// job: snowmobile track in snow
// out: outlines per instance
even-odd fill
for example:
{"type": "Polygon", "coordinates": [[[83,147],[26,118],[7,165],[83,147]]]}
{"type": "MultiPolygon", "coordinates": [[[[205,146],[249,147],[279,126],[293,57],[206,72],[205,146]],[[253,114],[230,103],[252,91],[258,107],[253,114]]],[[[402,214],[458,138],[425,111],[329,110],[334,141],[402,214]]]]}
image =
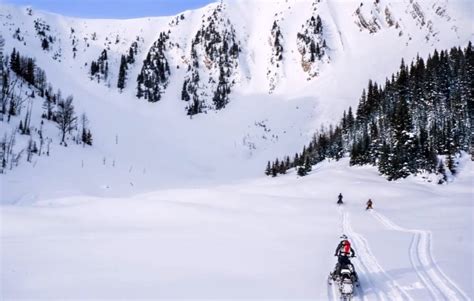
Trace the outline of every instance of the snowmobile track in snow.
{"type": "MultiPolygon", "coordinates": [[[[365,281],[363,282],[372,284],[370,280],[366,278],[365,273],[358,273],[359,277],[359,286],[355,286],[354,288],[354,292],[353,297],[351,300],[361,300],[368,301],[368,300],[367,296],[364,296],[363,290],[361,285],[360,284],[362,278],[365,281]]],[[[328,284],[328,300],[340,301],[341,300],[337,285],[333,280],[332,284],[328,284]]],[[[344,234],[345,226],[345,225],[342,219],[343,217],[343,211],[342,207],[339,207],[339,213],[341,216],[341,230],[344,234]]],[[[360,267],[357,263],[353,263],[356,267],[357,265],[356,271],[364,271],[367,269],[360,267]]]]}
{"type": "Polygon", "coordinates": [[[470,298],[443,272],[434,259],[432,248],[432,235],[430,231],[404,228],[399,226],[382,214],[372,210],[371,214],[383,225],[389,230],[404,232],[414,234],[410,245],[409,254],[411,263],[421,281],[429,292],[433,300],[470,300],[470,298]]]}
{"type": "MultiPolygon", "coordinates": [[[[349,214],[341,208],[340,210],[342,221],[342,225],[343,233],[347,234],[349,238],[353,241],[353,246],[356,252],[357,257],[360,264],[358,269],[359,278],[373,289],[373,292],[377,299],[382,301],[387,300],[413,300],[409,294],[386,272],[378,262],[376,258],[373,254],[366,239],[360,234],[353,230],[350,221],[349,214]]],[[[368,300],[365,294],[369,291],[361,289],[358,296],[364,300],[368,300]]]]}
{"type": "MultiPolygon", "coordinates": [[[[332,284],[328,284],[328,300],[339,301],[341,300],[340,294],[338,291],[338,284],[332,280],[332,284]]],[[[363,297],[363,292],[360,286],[354,286],[354,291],[353,298],[349,300],[363,300],[368,301],[368,300],[364,295],[363,297]]]]}
{"type": "Polygon", "coordinates": [[[328,283],[328,300],[332,300],[334,301],[339,300],[336,285],[336,283],[332,282],[332,284],[328,283]]]}

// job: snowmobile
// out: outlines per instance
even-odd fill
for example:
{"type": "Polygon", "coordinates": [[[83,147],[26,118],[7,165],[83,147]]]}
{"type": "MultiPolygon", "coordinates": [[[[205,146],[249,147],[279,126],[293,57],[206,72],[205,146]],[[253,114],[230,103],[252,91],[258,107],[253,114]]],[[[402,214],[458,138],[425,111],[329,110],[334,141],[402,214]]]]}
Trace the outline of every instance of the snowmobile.
{"type": "Polygon", "coordinates": [[[371,199],[370,198],[366,204],[367,205],[366,210],[373,209],[373,203],[371,199]]]}
{"type": "Polygon", "coordinates": [[[332,282],[336,284],[338,288],[341,300],[346,301],[350,301],[354,295],[354,286],[359,287],[358,278],[356,273],[352,262],[341,267],[339,275],[335,275],[335,272],[331,272],[329,275],[328,280],[329,285],[332,285],[332,282]]]}
{"type": "Polygon", "coordinates": [[[343,199],[342,201],[343,197],[341,192],[338,196],[338,200],[337,203],[338,205],[342,205],[343,203],[343,199]]]}

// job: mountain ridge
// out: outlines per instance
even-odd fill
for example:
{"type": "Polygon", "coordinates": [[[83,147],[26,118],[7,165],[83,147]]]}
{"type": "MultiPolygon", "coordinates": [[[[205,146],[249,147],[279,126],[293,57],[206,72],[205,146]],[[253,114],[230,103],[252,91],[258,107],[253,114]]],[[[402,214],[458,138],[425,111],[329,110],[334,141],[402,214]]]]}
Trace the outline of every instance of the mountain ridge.
{"type": "MultiPolygon", "coordinates": [[[[361,9],[359,1],[285,1],[273,2],[241,0],[212,3],[202,8],[173,16],[122,20],[84,20],[3,5],[0,17],[1,32],[6,40],[4,54],[8,57],[14,48],[22,54],[35,59],[36,64],[45,70],[48,80],[65,95],[74,95],[76,112],[87,112],[95,143],[90,149],[54,147],[52,157],[38,159],[36,169],[24,164],[3,176],[11,184],[4,197],[14,201],[25,195],[14,182],[30,173],[33,178],[26,185],[31,194],[39,198],[55,194],[54,182],[34,183],[42,171],[50,169],[51,177],[64,176],[68,170],[79,170],[77,176],[67,175],[73,183],[85,172],[81,166],[92,165],[88,171],[91,175],[84,187],[75,190],[79,193],[103,194],[130,193],[189,182],[193,186],[197,177],[212,183],[261,175],[261,168],[268,159],[299,151],[320,125],[334,122],[349,105],[355,105],[369,78],[381,82],[398,67],[402,57],[409,63],[418,53],[423,57],[434,49],[465,45],[473,34],[463,25],[469,22],[452,2],[432,1],[419,4],[425,17],[423,26],[411,15],[414,1],[364,1],[361,9]],[[193,73],[186,70],[192,65],[191,50],[198,31],[209,26],[208,18],[219,5],[224,5],[226,17],[235,29],[234,38],[239,51],[228,76],[223,76],[228,70],[220,70],[223,43],[216,43],[214,64],[206,65],[206,42],[202,44],[196,60],[200,67],[193,67],[204,80],[196,81],[196,87],[204,107],[199,114],[189,116],[190,101],[183,101],[183,84],[193,73]],[[166,88],[159,91],[160,100],[154,103],[137,98],[137,79],[150,50],[161,34],[169,32],[163,53],[170,70],[166,88]],[[303,55],[298,42],[298,34],[309,19],[321,17],[322,29],[319,44],[327,43],[324,62],[318,61],[309,69],[316,76],[310,76],[302,63],[312,42],[303,55]],[[137,48],[133,63],[127,64],[127,79],[122,93],[117,85],[121,55],[128,55],[134,42],[137,48]],[[91,63],[96,62],[105,49],[107,53],[108,74],[91,75],[91,63]],[[365,20],[378,22],[380,29],[373,33],[358,27],[356,12],[359,8],[365,20]],[[377,14],[370,18],[377,5],[384,16],[386,6],[400,25],[390,25],[377,14]],[[280,29],[281,39],[271,34],[274,21],[280,29]],[[214,98],[225,104],[216,111],[214,98]],[[439,7],[447,9],[442,16],[435,14],[439,7]],[[432,34],[427,42],[426,33],[432,34]]],[[[14,117],[10,124],[2,123],[2,132],[13,132],[24,115],[14,117]]],[[[42,111],[41,100],[35,103],[33,125],[39,129],[42,111]]],[[[228,26],[217,21],[210,35],[223,34],[228,26]]],[[[16,147],[20,150],[28,143],[27,137],[20,137],[16,147]]],[[[59,143],[56,131],[50,129],[48,133],[55,145],[59,143]]]]}

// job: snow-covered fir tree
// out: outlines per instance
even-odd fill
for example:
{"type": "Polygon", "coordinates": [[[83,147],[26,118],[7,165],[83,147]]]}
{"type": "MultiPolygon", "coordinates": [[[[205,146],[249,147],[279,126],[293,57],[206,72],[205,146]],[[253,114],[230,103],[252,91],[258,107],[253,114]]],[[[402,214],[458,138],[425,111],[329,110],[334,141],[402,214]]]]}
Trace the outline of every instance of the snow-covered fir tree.
{"type": "Polygon", "coordinates": [[[125,56],[123,55],[122,55],[119,69],[117,86],[120,90],[121,92],[125,87],[126,75],[128,67],[127,66],[127,60],[125,56]]]}

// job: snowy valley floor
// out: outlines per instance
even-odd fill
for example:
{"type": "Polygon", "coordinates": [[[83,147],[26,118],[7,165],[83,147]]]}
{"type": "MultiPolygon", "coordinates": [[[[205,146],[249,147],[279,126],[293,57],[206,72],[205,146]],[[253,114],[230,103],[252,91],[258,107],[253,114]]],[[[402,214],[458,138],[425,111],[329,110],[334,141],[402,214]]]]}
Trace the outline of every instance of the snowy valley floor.
{"type": "Polygon", "coordinates": [[[473,202],[473,162],[466,163],[458,179],[448,185],[436,185],[413,178],[398,182],[389,182],[378,176],[376,170],[368,167],[349,168],[347,160],[318,164],[309,177],[296,178],[294,174],[272,179],[264,178],[223,186],[181,190],[164,190],[128,198],[108,198],[74,197],[35,202],[31,204],[1,206],[0,300],[21,298],[40,299],[107,299],[179,298],[194,299],[299,299],[326,300],[334,298],[334,292],[327,284],[327,276],[335,263],[334,250],[343,231],[351,238],[358,257],[353,260],[360,275],[361,287],[357,299],[366,300],[466,300],[473,297],[473,202]],[[368,198],[374,199],[374,212],[366,212],[363,205],[368,198]],[[346,205],[339,209],[335,204],[339,192],[343,193],[346,205]]]}

